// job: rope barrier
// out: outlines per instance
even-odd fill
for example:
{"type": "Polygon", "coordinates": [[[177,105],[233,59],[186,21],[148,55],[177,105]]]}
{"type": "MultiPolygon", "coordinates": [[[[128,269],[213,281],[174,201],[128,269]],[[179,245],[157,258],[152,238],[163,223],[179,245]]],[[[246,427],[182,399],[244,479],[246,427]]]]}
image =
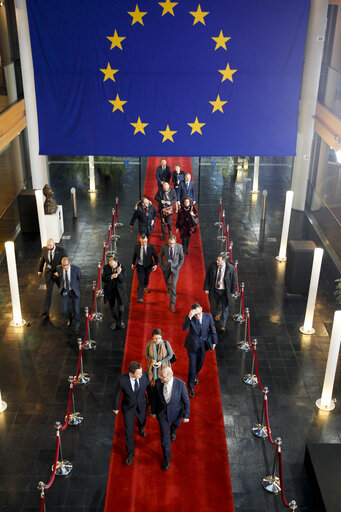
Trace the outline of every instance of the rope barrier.
{"type": "Polygon", "coordinates": [[[115,211],[115,223],[118,219],[119,215],[119,200],[117,196],[115,199],[116,200],[115,211]]]}
{"type": "Polygon", "coordinates": [[[281,446],[279,446],[278,449],[279,470],[279,474],[281,491],[282,501],[286,508],[290,508],[289,504],[286,499],[283,483],[283,476],[282,457],[281,446]]]}
{"type": "Polygon", "coordinates": [[[264,408],[265,418],[268,436],[269,442],[273,445],[277,444],[273,441],[271,434],[271,431],[269,421],[268,411],[267,394],[265,394],[264,397],[264,408]]]}
{"type": "Polygon", "coordinates": [[[49,489],[52,485],[54,481],[57,469],[57,464],[59,451],[60,445],[60,435],[59,428],[57,428],[56,433],[56,445],[55,458],[53,467],[52,474],[48,483],[48,484],[45,485],[45,489],[49,489]]]}
{"type": "Polygon", "coordinates": [[[63,431],[68,427],[70,415],[72,403],[73,391],[73,383],[70,383],[69,399],[67,413],[64,425],[59,429],[63,431]]]}
{"type": "Polygon", "coordinates": [[[248,341],[249,347],[251,350],[252,346],[251,343],[251,339],[250,322],[250,315],[247,315],[247,322],[248,326],[247,330],[248,336],[248,341]]]}

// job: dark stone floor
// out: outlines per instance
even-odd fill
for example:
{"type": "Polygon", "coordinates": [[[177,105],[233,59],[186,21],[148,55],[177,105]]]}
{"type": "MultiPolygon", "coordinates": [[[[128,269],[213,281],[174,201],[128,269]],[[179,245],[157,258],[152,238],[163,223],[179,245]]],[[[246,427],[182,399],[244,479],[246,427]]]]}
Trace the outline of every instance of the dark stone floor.
{"type": "MultiPolygon", "coordinates": [[[[288,500],[296,499],[302,512],[318,512],[304,466],[304,450],[307,442],[341,443],[341,415],[339,406],[331,413],[322,413],[314,405],[321,392],[333,316],[336,306],[333,294],[337,271],[325,251],[314,318],[315,336],[304,336],[297,330],[304,320],[306,297],[287,295],[284,288],[285,264],[277,262],[285,193],[289,186],[290,168],[284,165],[260,166],[260,187],[269,191],[265,229],[260,224],[260,196],[250,196],[252,170],[234,180],[229,170],[218,165],[204,165],[201,170],[200,221],[206,267],[220,250],[214,221],[218,220],[218,199],[222,196],[234,248],[234,258],[238,258],[240,280],[246,283],[246,306],[250,307],[252,336],[258,339],[259,368],[262,384],[269,386],[269,413],[273,437],[282,436],[285,488],[288,500]]],[[[59,296],[55,295],[50,322],[40,318],[44,293],[39,287],[42,283],[35,274],[40,252],[39,236],[19,235],[16,242],[17,263],[23,316],[29,325],[19,329],[8,327],[12,316],[6,262],[1,262],[0,289],[4,294],[0,308],[0,390],[9,407],[0,417],[0,512],[36,511],[39,507],[38,480],[48,481],[54,454],[55,438],[54,422],[65,416],[68,394],[67,377],[76,372],[77,352],[76,337],[69,333],[62,320],[59,296]]],[[[84,354],[84,368],[92,377],[87,387],[78,386],[75,392],[76,408],[86,417],[81,427],[70,427],[62,434],[63,456],[75,464],[72,473],[66,478],[57,478],[51,489],[47,491],[46,511],[103,511],[114,421],[111,411],[113,386],[121,370],[125,331],[110,331],[110,312],[101,302],[98,309],[106,314],[100,325],[91,323],[91,337],[99,343],[96,351],[84,354]]],[[[243,384],[241,377],[250,370],[251,356],[238,351],[234,345],[243,337],[243,328],[231,321],[217,348],[217,357],[236,512],[280,511],[285,509],[280,496],[266,495],[261,486],[262,477],[272,472],[273,450],[268,441],[256,440],[249,428],[260,418],[262,399],[260,391],[243,384]]],[[[127,164],[120,179],[111,182],[102,177],[96,194],[89,195],[86,182],[70,176],[68,165],[51,165],[51,179],[57,201],[64,206],[65,238],[62,243],[74,263],[82,268],[82,307],[91,306],[92,279],[96,279],[97,263],[102,253],[102,241],[107,235],[107,228],[116,194],[120,199],[120,219],[124,224],[118,244],[120,260],[129,267],[135,233],[130,235],[128,226],[132,210],[139,193],[138,165],[127,164]],[[69,192],[70,186],[76,186],[78,195],[78,220],[72,220],[69,192]]],[[[289,239],[318,239],[303,214],[293,211],[289,239]]],[[[333,396],[340,396],[340,364],[338,367],[333,396]]],[[[193,159],[194,176],[198,182],[198,161],[193,159]]],[[[130,293],[132,273],[128,272],[127,285],[130,293]]],[[[231,306],[231,315],[239,308],[237,303],[231,306]]],[[[146,162],[143,158],[141,171],[144,177],[146,162]]]]}

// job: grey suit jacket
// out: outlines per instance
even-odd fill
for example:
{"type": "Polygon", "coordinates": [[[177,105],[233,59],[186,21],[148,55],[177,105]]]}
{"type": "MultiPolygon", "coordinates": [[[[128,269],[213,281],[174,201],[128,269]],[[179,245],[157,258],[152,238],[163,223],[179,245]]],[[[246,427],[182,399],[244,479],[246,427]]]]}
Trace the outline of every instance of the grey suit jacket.
{"type": "Polygon", "coordinates": [[[167,261],[170,259],[169,252],[169,248],[168,244],[163,244],[160,251],[159,256],[159,263],[162,270],[164,271],[169,269],[170,266],[172,273],[178,273],[184,261],[184,256],[183,249],[182,245],[176,243],[174,247],[174,256],[171,262],[167,261]]]}

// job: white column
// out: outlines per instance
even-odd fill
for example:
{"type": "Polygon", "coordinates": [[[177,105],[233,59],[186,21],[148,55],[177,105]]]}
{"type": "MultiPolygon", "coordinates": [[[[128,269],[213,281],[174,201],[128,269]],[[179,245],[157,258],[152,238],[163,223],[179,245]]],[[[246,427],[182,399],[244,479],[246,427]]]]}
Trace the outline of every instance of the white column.
{"type": "Polygon", "coordinates": [[[321,267],[323,255],[323,248],[316,248],[314,251],[314,255],[311,276],[308,297],[304,322],[303,326],[298,329],[304,334],[314,334],[316,330],[312,327],[316,300],[321,267]]]}
{"type": "Polygon", "coordinates": [[[281,262],[286,261],[286,254],[288,235],[290,223],[292,205],[293,199],[293,195],[294,195],[293,191],[286,191],[286,199],[284,213],[281,238],[280,245],[279,253],[276,259],[281,262]]]}
{"type": "Polygon", "coordinates": [[[25,102],[28,138],[32,180],[33,188],[42,189],[48,181],[48,173],[46,156],[39,155],[39,147],[38,124],[35,89],[33,65],[29,30],[26,6],[26,0],[15,0],[16,14],[20,56],[25,102]]]}
{"type": "Polygon", "coordinates": [[[258,188],[259,174],[259,164],[260,158],[259,156],[255,156],[254,159],[254,167],[253,182],[252,193],[257,193],[259,192],[258,188]]]}
{"type": "Polygon", "coordinates": [[[44,197],[42,191],[43,190],[35,190],[38,217],[40,233],[41,243],[41,247],[45,246],[46,244],[47,238],[45,222],[44,203],[44,197]]]}
{"type": "Polygon", "coordinates": [[[96,191],[95,180],[94,160],[94,156],[89,156],[89,192],[94,192],[96,191]]]}
{"type": "Polygon", "coordinates": [[[328,0],[311,0],[310,5],[310,10],[304,57],[304,61],[298,122],[298,128],[296,148],[296,153],[292,176],[291,188],[294,192],[293,208],[304,212],[312,142],[314,131],[314,117],[316,110],[316,106],[321,66],[325,33],[327,20],[328,0]]]}
{"type": "Polygon", "coordinates": [[[5,242],[5,246],[7,262],[9,280],[11,296],[12,304],[12,308],[13,318],[10,325],[16,327],[22,327],[26,322],[22,318],[20,300],[18,283],[14,245],[13,241],[5,242]]]}
{"type": "Polygon", "coordinates": [[[332,396],[334,383],[338,360],[341,338],[341,310],[334,312],[334,318],[329,350],[322,393],[321,398],[316,401],[316,406],[323,410],[333,410],[335,406],[332,396]]]}

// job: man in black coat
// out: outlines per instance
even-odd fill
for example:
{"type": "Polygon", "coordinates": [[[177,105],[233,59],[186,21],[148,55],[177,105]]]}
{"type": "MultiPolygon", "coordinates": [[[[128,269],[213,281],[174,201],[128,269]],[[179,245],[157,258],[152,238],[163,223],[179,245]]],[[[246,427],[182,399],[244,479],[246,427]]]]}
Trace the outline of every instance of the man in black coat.
{"type": "Polygon", "coordinates": [[[173,205],[176,205],[177,199],[175,190],[171,188],[168,182],[164,182],[161,190],[158,191],[154,199],[159,203],[158,210],[160,215],[162,236],[160,240],[165,240],[168,227],[168,233],[171,234],[172,232],[172,214],[166,214],[163,208],[173,207],[173,205]]]}
{"type": "Polygon", "coordinates": [[[155,176],[157,181],[159,191],[160,189],[161,191],[164,182],[168,182],[169,183],[171,179],[171,169],[167,164],[166,158],[162,158],[161,161],[161,165],[157,167],[156,174],[155,176]]]}
{"type": "Polygon", "coordinates": [[[49,313],[52,299],[54,284],[58,284],[58,278],[55,277],[56,267],[61,264],[61,261],[63,257],[67,256],[65,249],[60,246],[56,246],[53,239],[48,239],[46,245],[42,248],[42,252],[39,263],[38,270],[38,275],[39,277],[43,274],[46,286],[46,293],[44,307],[43,316],[49,317],[49,313]]]}
{"type": "Polygon", "coordinates": [[[182,421],[185,423],[189,422],[190,410],[190,403],[188,394],[185,383],[180,379],[173,376],[173,372],[170,367],[165,367],[160,371],[160,376],[155,382],[155,386],[152,398],[152,404],[151,411],[154,418],[157,417],[159,422],[161,437],[161,444],[164,458],[163,469],[168,471],[171,458],[171,441],[176,441],[176,431],[179,427],[182,421]]]}
{"type": "Polygon", "coordinates": [[[140,235],[140,243],[135,246],[133,255],[131,268],[134,270],[136,267],[137,271],[138,282],[137,293],[138,297],[137,302],[143,303],[144,292],[148,294],[151,292],[148,288],[150,273],[157,269],[158,261],[158,257],[155,250],[154,246],[148,243],[148,239],[146,235],[140,235]]]}
{"type": "Polygon", "coordinates": [[[141,364],[133,361],[129,365],[127,373],[120,375],[116,388],[114,396],[114,404],[113,411],[116,416],[119,411],[119,405],[121,394],[123,395],[121,406],[125,428],[125,438],[126,448],[128,455],[126,459],[126,465],[131,465],[135,456],[134,443],[134,421],[135,417],[140,436],[145,438],[146,434],[144,428],[146,421],[147,400],[146,393],[150,393],[150,382],[148,372],[142,370],[141,364]]]}
{"type": "Polygon", "coordinates": [[[112,331],[118,327],[123,330],[126,327],[123,321],[124,307],[127,303],[126,285],[125,278],[125,266],[119,263],[118,259],[115,257],[110,257],[107,264],[103,268],[102,280],[104,284],[104,302],[108,301],[110,306],[113,322],[111,326],[112,331]]]}
{"type": "Polygon", "coordinates": [[[151,201],[144,197],[136,203],[134,213],[130,222],[130,229],[132,233],[133,227],[137,218],[138,221],[138,228],[140,234],[144,234],[148,237],[154,229],[155,221],[157,216],[156,211],[151,201]]]}
{"type": "Polygon", "coordinates": [[[218,340],[214,322],[211,314],[203,313],[200,304],[194,303],[191,307],[190,312],[186,315],[183,327],[184,332],[189,329],[184,345],[187,351],[189,361],[188,376],[188,380],[189,396],[193,398],[195,396],[194,391],[194,385],[197,385],[199,382],[197,377],[203,365],[207,349],[214,350],[218,340]]]}
{"type": "Polygon", "coordinates": [[[75,315],[75,320],[76,322],[75,331],[78,335],[80,324],[80,287],[81,271],[79,267],[75,265],[71,265],[71,260],[67,257],[63,257],[60,265],[57,266],[55,276],[58,280],[58,284],[60,288],[60,292],[62,300],[62,311],[65,318],[67,318],[67,327],[71,326],[75,315]]]}
{"type": "Polygon", "coordinates": [[[216,262],[211,263],[206,273],[204,284],[205,293],[209,295],[211,311],[220,326],[219,331],[225,331],[228,314],[229,295],[236,292],[237,286],[236,274],[234,265],[230,263],[224,255],[218,255],[216,262]]]}
{"type": "Polygon", "coordinates": [[[194,183],[191,179],[191,174],[186,172],[184,181],[181,181],[177,190],[177,199],[181,204],[182,199],[185,197],[190,197],[194,205],[196,202],[196,196],[195,192],[194,183]]]}

